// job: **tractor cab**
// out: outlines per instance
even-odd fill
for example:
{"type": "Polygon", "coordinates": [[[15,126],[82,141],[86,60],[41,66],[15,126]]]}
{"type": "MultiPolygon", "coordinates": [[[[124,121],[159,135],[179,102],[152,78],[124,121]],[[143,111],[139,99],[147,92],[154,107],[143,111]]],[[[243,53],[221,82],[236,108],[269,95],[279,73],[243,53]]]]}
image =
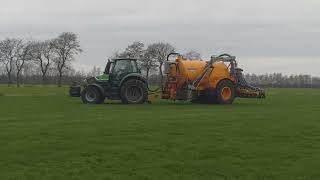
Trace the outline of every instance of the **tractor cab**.
{"type": "MultiPolygon", "coordinates": [[[[106,77],[102,79],[105,79],[105,81],[107,77],[109,81],[118,81],[120,80],[127,75],[133,73],[140,73],[140,69],[138,68],[137,61],[136,59],[115,59],[113,60],[109,60],[105,68],[104,74],[99,77],[106,77]]],[[[97,79],[99,79],[98,76],[97,79]]]]}

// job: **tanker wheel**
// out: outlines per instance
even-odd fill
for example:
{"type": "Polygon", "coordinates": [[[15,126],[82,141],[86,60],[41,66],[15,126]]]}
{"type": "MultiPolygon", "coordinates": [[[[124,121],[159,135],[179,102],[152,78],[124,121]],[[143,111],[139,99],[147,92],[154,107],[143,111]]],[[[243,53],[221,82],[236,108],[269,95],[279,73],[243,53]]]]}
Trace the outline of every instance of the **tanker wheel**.
{"type": "Polygon", "coordinates": [[[121,86],[120,93],[121,101],[125,104],[142,104],[146,102],[148,98],[148,92],[146,84],[139,80],[134,79],[123,82],[125,83],[121,86]]]}
{"type": "Polygon", "coordinates": [[[89,86],[90,87],[86,87],[81,93],[81,98],[83,102],[83,103],[90,104],[100,104],[104,102],[105,98],[102,94],[97,88],[89,86]]]}
{"type": "Polygon", "coordinates": [[[222,104],[232,104],[234,100],[235,96],[235,90],[234,85],[231,81],[227,80],[223,80],[217,85],[216,92],[216,97],[217,103],[222,104]]]}

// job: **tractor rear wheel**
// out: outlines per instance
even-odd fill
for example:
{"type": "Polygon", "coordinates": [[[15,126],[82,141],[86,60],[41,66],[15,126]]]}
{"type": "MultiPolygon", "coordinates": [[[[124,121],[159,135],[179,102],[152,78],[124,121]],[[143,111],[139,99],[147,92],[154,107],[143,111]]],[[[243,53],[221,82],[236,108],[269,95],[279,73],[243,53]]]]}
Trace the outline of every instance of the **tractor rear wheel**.
{"type": "Polygon", "coordinates": [[[235,94],[235,90],[234,85],[231,81],[227,80],[223,80],[217,85],[216,90],[216,99],[219,104],[232,104],[233,100],[234,102],[235,94]]]}
{"type": "Polygon", "coordinates": [[[145,83],[139,80],[133,79],[132,79],[125,82],[124,83],[121,87],[120,91],[120,95],[121,99],[124,104],[142,104],[146,102],[148,97],[148,92],[147,87],[145,83]]]}
{"type": "Polygon", "coordinates": [[[86,87],[81,93],[81,96],[83,103],[90,104],[100,104],[104,102],[105,98],[102,94],[97,88],[89,86],[90,87],[86,87]]]}

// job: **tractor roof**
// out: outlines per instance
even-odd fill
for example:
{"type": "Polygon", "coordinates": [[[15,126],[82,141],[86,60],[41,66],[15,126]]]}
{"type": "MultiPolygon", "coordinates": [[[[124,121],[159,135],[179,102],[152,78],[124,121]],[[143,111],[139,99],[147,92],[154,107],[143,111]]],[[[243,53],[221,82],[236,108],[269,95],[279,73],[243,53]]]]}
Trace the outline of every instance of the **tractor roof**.
{"type": "Polygon", "coordinates": [[[115,59],[110,60],[112,61],[125,60],[130,60],[137,61],[137,59],[129,58],[119,58],[115,59]]]}

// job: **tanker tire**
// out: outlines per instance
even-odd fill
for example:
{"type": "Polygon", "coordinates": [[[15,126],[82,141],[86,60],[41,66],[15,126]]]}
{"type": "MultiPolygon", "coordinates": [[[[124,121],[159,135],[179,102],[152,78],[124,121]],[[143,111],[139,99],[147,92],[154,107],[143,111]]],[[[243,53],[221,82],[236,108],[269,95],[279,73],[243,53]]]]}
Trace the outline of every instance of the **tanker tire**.
{"type": "Polygon", "coordinates": [[[102,94],[97,88],[90,86],[88,87],[86,87],[81,93],[81,98],[83,102],[83,103],[88,104],[102,104],[104,102],[105,98],[105,96],[104,98],[102,94]]]}
{"type": "Polygon", "coordinates": [[[216,94],[215,97],[218,104],[232,104],[234,100],[235,96],[235,88],[233,83],[229,80],[223,80],[219,82],[216,88],[215,93],[216,94]],[[225,98],[224,99],[223,94],[224,89],[228,89],[227,90],[230,94],[231,95],[227,96],[229,98],[225,98]]]}
{"type": "Polygon", "coordinates": [[[120,89],[120,96],[122,103],[127,104],[142,104],[146,102],[148,98],[148,91],[147,87],[145,83],[139,80],[133,79],[132,79],[123,83],[123,84],[120,89]]]}

